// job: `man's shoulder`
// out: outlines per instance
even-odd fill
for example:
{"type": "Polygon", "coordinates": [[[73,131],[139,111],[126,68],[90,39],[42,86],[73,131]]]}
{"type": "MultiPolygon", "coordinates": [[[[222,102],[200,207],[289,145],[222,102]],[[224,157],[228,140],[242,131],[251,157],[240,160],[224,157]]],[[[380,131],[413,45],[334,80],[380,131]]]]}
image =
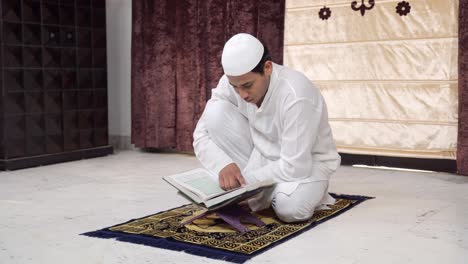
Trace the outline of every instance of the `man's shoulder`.
{"type": "Polygon", "coordinates": [[[284,94],[290,94],[289,98],[294,100],[300,98],[309,98],[311,99],[317,97],[319,93],[315,86],[312,82],[306,75],[301,72],[286,66],[282,66],[278,74],[278,84],[284,94]]]}
{"type": "Polygon", "coordinates": [[[219,79],[218,83],[218,87],[221,83],[221,85],[225,85],[229,84],[229,81],[226,74],[223,74],[219,79]]]}

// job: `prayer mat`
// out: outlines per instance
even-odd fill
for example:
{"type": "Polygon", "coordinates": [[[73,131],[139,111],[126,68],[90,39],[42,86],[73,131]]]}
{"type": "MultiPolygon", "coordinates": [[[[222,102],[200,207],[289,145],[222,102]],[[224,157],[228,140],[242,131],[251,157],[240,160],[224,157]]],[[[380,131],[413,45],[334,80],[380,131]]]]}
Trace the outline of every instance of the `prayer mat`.
{"type": "Polygon", "coordinates": [[[184,226],[180,224],[195,216],[202,213],[204,209],[192,204],[183,206],[158,213],[99,230],[82,234],[86,236],[102,238],[112,238],[122,241],[184,252],[196,255],[238,263],[242,263],[257,255],[306,231],[345,212],[362,202],[373,197],[330,194],[336,199],[336,204],[329,206],[330,209],[316,210],[312,218],[308,221],[297,223],[287,223],[281,222],[270,208],[253,214],[267,225],[260,227],[246,223],[243,224],[251,230],[241,235],[213,213],[184,226]]]}

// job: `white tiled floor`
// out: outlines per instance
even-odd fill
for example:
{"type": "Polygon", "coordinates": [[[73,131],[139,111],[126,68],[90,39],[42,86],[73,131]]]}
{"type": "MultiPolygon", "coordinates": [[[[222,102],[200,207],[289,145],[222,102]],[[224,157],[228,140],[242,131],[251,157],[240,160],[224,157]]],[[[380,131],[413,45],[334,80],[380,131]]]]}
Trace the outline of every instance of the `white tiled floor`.
{"type": "MultiPolygon", "coordinates": [[[[164,210],[187,203],[161,179],[163,175],[177,173],[200,166],[197,160],[191,155],[145,153],[137,151],[124,151],[111,156],[9,172],[0,172],[0,263],[175,263],[222,263],[218,261],[177,252],[110,240],[91,238],[78,235],[84,232],[91,231],[164,210]]],[[[374,196],[378,198],[363,203],[356,208],[254,258],[248,263],[424,263],[468,263],[468,177],[439,173],[408,172],[359,168],[342,166],[331,181],[331,192],[374,196]]]]}

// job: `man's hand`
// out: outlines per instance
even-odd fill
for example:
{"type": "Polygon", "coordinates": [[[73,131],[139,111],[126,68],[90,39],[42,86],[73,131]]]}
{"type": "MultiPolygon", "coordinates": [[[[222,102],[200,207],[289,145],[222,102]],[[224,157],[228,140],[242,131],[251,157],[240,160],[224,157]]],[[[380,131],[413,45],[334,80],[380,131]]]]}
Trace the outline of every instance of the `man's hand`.
{"type": "Polygon", "coordinates": [[[219,174],[219,183],[221,188],[225,190],[229,190],[235,188],[246,185],[245,180],[241,174],[239,167],[234,163],[230,163],[221,170],[219,174]]]}

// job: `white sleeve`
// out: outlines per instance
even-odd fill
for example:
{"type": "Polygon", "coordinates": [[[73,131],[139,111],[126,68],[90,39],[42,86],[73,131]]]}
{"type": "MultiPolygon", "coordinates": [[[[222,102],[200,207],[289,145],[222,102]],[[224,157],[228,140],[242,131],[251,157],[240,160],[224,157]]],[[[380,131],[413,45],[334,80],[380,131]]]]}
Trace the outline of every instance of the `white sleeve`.
{"type": "Polygon", "coordinates": [[[265,166],[249,172],[246,172],[249,178],[254,178],[259,181],[273,178],[277,182],[287,182],[300,180],[310,176],[314,164],[312,156],[312,150],[317,138],[321,121],[322,113],[322,104],[320,101],[315,104],[309,99],[299,99],[286,109],[284,113],[283,124],[283,131],[281,137],[281,146],[280,157],[277,161],[272,162],[265,166]]]}
{"type": "Polygon", "coordinates": [[[227,165],[233,162],[231,158],[221,149],[216,145],[210,137],[206,124],[206,113],[211,104],[219,100],[223,100],[231,103],[237,106],[237,99],[233,91],[229,86],[226,76],[223,76],[220,80],[216,88],[212,90],[212,96],[206,105],[203,114],[198,122],[193,135],[194,140],[193,144],[195,155],[204,167],[218,175],[220,171],[227,165]]]}

